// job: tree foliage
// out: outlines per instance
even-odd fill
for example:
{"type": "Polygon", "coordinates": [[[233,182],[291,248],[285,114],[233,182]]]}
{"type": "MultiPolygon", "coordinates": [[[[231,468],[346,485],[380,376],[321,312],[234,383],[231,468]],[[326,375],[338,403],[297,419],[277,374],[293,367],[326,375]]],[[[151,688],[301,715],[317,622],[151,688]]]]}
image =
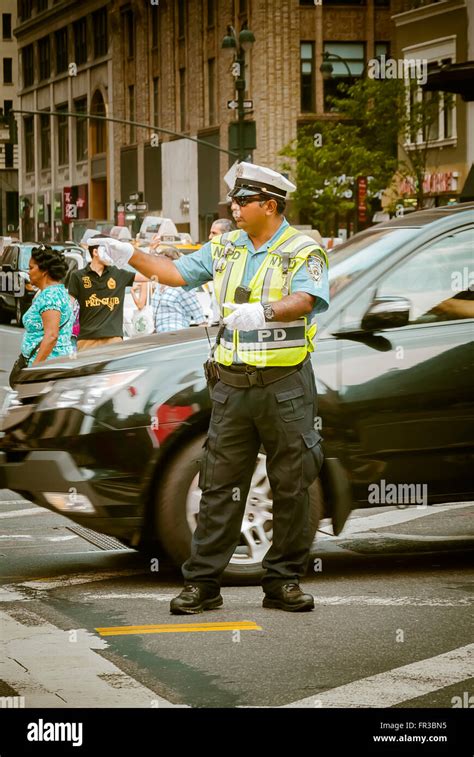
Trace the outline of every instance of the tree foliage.
{"type": "Polygon", "coordinates": [[[295,176],[297,188],[291,198],[301,218],[328,233],[337,232],[338,218],[356,210],[355,181],[359,175],[369,177],[368,197],[370,201],[381,197],[382,192],[394,184],[395,175],[410,175],[414,176],[418,206],[423,204],[423,181],[428,154],[430,130],[438,116],[438,102],[435,96],[420,99],[415,85],[412,89],[411,107],[407,108],[410,90],[402,79],[383,79],[361,78],[352,85],[339,84],[339,96],[333,99],[333,109],[337,114],[337,120],[331,117],[301,127],[296,139],[279,153],[285,158],[282,168],[295,176]],[[404,147],[410,134],[415,141],[410,150],[404,147]],[[429,138],[417,143],[417,134],[429,138]],[[398,158],[398,146],[403,156],[402,160],[398,158]]]}

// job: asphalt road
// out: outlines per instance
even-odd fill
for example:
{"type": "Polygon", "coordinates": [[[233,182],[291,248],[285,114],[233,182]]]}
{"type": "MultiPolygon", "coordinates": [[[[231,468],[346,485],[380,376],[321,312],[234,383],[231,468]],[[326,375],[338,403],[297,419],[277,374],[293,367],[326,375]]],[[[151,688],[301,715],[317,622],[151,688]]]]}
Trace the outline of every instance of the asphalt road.
{"type": "Polygon", "coordinates": [[[5,655],[0,665],[0,696],[23,696],[26,707],[317,707],[452,707],[457,701],[474,702],[472,624],[474,534],[472,528],[472,503],[417,509],[382,508],[356,512],[339,538],[331,536],[328,522],[321,524],[310,569],[301,585],[315,596],[316,606],[313,612],[297,614],[261,608],[261,586],[223,586],[224,608],[193,616],[174,616],[169,613],[169,601],[182,587],[180,572],[161,554],[144,557],[92,532],[83,532],[65,518],[36,507],[5,490],[0,493],[0,626],[3,630],[5,655]]]}
{"type": "MultiPolygon", "coordinates": [[[[261,586],[223,586],[224,608],[194,616],[174,616],[169,613],[169,600],[182,589],[181,574],[162,553],[145,557],[93,532],[82,531],[67,519],[21,500],[14,492],[0,491],[0,619],[5,653],[0,663],[0,697],[19,696],[26,707],[377,707],[449,708],[474,704],[473,626],[472,622],[474,533],[471,503],[424,508],[383,508],[355,511],[340,537],[332,537],[329,523],[322,522],[314,547],[314,557],[302,586],[315,596],[316,606],[313,612],[297,614],[261,608],[261,586]]],[[[22,330],[14,326],[0,326],[0,385],[19,352],[22,330]]]]}

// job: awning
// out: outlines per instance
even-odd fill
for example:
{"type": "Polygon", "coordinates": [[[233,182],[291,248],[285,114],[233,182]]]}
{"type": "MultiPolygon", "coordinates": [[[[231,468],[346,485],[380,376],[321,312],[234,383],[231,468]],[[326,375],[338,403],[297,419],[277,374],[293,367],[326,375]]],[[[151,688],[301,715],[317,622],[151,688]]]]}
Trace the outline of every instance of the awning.
{"type": "Polygon", "coordinates": [[[427,83],[423,85],[424,89],[430,91],[442,91],[449,92],[461,95],[464,101],[474,101],[474,61],[468,61],[462,63],[448,64],[432,70],[428,74],[427,79],[427,83]]]}
{"type": "Polygon", "coordinates": [[[474,201],[474,164],[472,164],[459,198],[459,202],[467,202],[474,201]]]}

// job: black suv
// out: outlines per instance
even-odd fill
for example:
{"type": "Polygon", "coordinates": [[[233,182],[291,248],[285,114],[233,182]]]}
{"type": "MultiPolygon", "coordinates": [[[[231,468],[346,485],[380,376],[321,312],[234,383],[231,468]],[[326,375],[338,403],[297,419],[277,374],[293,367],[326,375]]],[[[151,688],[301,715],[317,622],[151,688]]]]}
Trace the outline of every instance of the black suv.
{"type": "MultiPolygon", "coordinates": [[[[352,507],[388,505],[423,505],[472,499],[474,459],[474,322],[473,277],[474,203],[420,212],[372,227],[339,246],[330,259],[331,305],[318,319],[318,337],[312,358],[320,402],[314,425],[324,439],[325,462],[319,479],[311,489],[311,530],[314,535],[320,516],[332,517],[334,533],[339,534],[352,507]]],[[[79,354],[76,360],[52,360],[24,371],[17,395],[6,395],[0,449],[0,485],[90,528],[114,536],[135,547],[157,539],[178,564],[187,558],[199,505],[198,468],[210,416],[210,398],[201,368],[209,349],[204,328],[198,327],[169,334],[158,334],[79,354]]],[[[229,565],[226,577],[255,580],[261,576],[261,561],[272,539],[272,500],[262,448],[258,458],[242,526],[241,541],[229,565]]]]}

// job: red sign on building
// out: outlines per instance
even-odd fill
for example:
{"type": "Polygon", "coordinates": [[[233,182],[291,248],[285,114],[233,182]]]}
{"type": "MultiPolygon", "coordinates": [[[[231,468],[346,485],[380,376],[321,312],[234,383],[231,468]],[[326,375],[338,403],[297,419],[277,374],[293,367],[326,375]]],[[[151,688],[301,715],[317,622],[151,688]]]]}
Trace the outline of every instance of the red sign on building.
{"type": "Polygon", "coordinates": [[[361,176],[357,178],[357,216],[359,224],[363,224],[367,223],[367,203],[368,185],[368,181],[367,177],[361,176]]]}
{"type": "Polygon", "coordinates": [[[63,221],[67,224],[79,218],[87,218],[87,184],[63,188],[63,221]]]}

